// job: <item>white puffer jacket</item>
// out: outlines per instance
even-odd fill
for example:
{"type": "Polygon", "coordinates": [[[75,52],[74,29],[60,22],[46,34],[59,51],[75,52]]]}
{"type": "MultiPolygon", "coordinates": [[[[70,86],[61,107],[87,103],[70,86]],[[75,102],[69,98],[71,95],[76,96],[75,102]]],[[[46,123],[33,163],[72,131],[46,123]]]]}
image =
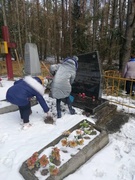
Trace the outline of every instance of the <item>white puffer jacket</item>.
{"type": "Polygon", "coordinates": [[[51,96],[54,98],[58,99],[62,99],[69,96],[71,92],[72,88],[72,86],[71,86],[74,81],[76,74],[76,72],[78,64],[76,60],[74,59],[69,58],[60,65],[53,79],[53,81],[51,85],[51,96]]]}

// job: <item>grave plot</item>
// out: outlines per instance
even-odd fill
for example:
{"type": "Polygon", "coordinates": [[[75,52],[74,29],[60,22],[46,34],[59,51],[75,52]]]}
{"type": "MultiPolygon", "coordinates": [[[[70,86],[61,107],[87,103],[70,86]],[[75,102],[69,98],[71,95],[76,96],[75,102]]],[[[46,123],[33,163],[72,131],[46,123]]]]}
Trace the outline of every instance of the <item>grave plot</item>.
{"type": "Polygon", "coordinates": [[[80,122],[67,131],[63,132],[63,134],[57,138],[38,152],[33,153],[33,155],[23,163],[20,169],[20,173],[21,173],[25,180],[61,180],[70,174],[74,172],[82,165],[88,160],[96,153],[100,150],[107,144],[108,144],[109,140],[107,132],[90,122],[85,119],[80,122]]]}

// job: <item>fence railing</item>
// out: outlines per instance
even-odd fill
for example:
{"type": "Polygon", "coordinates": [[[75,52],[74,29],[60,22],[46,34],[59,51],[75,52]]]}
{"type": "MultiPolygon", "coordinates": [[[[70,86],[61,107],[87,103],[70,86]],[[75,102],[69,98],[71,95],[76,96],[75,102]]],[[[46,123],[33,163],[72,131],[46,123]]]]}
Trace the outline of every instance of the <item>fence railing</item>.
{"type": "Polygon", "coordinates": [[[124,106],[130,108],[135,108],[135,97],[132,91],[132,87],[134,82],[135,82],[135,79],[122,78],[121,73],[117,72],[119,71],[110,70],[109,71],[105,71],[103,75],[103,96],[111,102],[117,104],[118,104],[124,107],[124,106]],[[130,81],[130,93],[128,94],[126,94],[126,81],[130,81]]]}

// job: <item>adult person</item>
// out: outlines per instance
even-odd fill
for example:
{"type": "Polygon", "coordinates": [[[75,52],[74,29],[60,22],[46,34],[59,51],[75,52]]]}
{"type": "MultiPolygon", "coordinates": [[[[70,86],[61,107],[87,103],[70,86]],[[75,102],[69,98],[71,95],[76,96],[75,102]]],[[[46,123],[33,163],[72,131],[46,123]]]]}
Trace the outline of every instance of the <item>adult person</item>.
{"type": "MultiPolygon", "coordinates": [[[[134,79],[135,81],[135,55],[131,55],[130,59],[125,66],[123,77],[126,78],[132,79],[133,80],[134,79]]],[[[126,94],[130,94],[131,90],[132,92],[132,96],[134,96],[135,86],[135,82],[130,82],[132,81],[128,80],[126,82],[126,94]]]]}
{"type": "Polygon", "coordinates": [[[29,117],[31,113],[31,108],[30,99],[35,96],[37,100],[43,109],[46,114],[47,112],[47,116],[50,116],[49,109],[49,108],[46,102],[43,97],[45,89],[43,85],[44,85],[44,78],[41,76],[34,77],[28,76],[24,77],[24,78],[17,81],[15,81],[14,85],[9,88],[6,94],[6,98],[9,102],[18,106],[21,118],[23,121],[23,127],[21,128],[25,129],[29,128],[31,125],[29,122],[29,117]]]}
{"type": "Polygon", "coordinates": [[[56,100],[57,118],[61,118],[61,102],[64,98],[64,100],[68,106],[69,111],[71,115],[75,114],[75,110],[72,107],[72,103],[70,98],[70,94],[72,89],[72,83],[73,83],[76,76],[76,72],[78,67],[78,57],[76,56],[72,56],[74,57],[69,57],[65,59],[64,59],[63,63],[55,66],[56,65],[52,65],[50,68],[51,73],[55,76],[54,77],[53,80],[51,84],[51,96],[56,99],[56,100]],[[53,74],[53,71],[54,69],[55,73],[53,74]]]}

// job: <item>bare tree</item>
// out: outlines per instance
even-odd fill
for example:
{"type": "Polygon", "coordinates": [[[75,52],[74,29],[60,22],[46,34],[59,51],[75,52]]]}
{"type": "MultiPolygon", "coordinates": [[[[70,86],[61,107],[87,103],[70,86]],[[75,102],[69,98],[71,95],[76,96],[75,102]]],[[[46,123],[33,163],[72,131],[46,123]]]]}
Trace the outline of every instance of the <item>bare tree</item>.
{"type": "Polygon", "coordinates": [[[117,0],[113,0],[112,7],[111,5],[112,9],[111,11],[112,11],[111,15],[112,13],[110,21],[110,33],[109,44],[108,59],[108,64],[112,64],[112,57],[113,59],[112,53],[113,51],[111,50],[113,50],[115,46],[114,43],[115,37],[115,33],[117,29],[116,27],[117,23],[116,25],[117,18],[118,6],[118,1],[117,0]]]}
{"type": "Polygon", "coordinates": [[[28,3],[28,0],[26,1],[27,2],[23,1],[23,10],[24,24],[25,38],[24,37],[26,43],[27,41],[28,43],[28,29],[27,25],[28,27],[27,22],[27,11],[26,7],[28,3]]]}
{"type": "MultiPolygon", "coordinates": [[[[135,39],[133,38],[134,20],[135,3],[134,0],[90,0],[92,1],[84,0],[35,0],[2,0],[5,6],[5,15],[7,23],[9,27],[10,39],[16,42],[18,51],[20,56],[23,56],[24,44],[29,41],[37,44],[40,56],[46,58],[47,55],[55,55],[57,58],[57,62],[59,62],[59,57],[65,57],[68,55],[83,53],[92,51],[96,49],[99,51],[100,57],[102,57],[102,60],[107,59],[111,68],[112,59],[120,58],[120,69],[122,69],[123,65],[129,58],[130,52],[131,54],[131,49],[135,43],[135,39]]],[[[3,6],[0,6],[0,10],[2,10],[3,6]]]]}
{"type": "Polygon", "coordinates": [[[135,27],[135,0],[128,0],[127,16],[126,26],[125,37],[125,41],[123,45],[124,52],[123,53],[123,57],[122,72],[124,69],[125,65],[129,59],[130,58],[131,50],[131,43],[133,35],[133,31],[135,27]]]}
{"type": "Polygon", "coordinates": [[[5,8],[4,0],[0,1],[2,2],[2,12],[3,18],[4,26],[7,26],[7,21],[6,17],[5,8]]]}
{"type": "Polygon", "coordinates": [[[18,34],[19,38],[18,36],[19,40],[19,44],[20,54],[23,59],[23,54],[22,41],[21,35],[20,22],[20,18],[19,9],[18,0],[16,0],[15,5],[16,5],[16,9],[17,23],[17,28],[18,34]]]}
{"type": "Polygon", "coordinates": [[[98,9],[99,1],[98,0],[94,0],[93,3],[93,39],[92,43],[93,47],[92,45],[93,50],[96,50],[97,49],[96,42],[97,36],[98,22],[98,11],[99,13],[98,9]]]}
{"type": "Polygon", "coordinates": [[[58,64],[59,62],[60,50],[59,52],[60,48],[60,32],[59,23],[58,8],[58,0],[54,0],[54,12],[55,18],[54,27],[55,43],[54,41],[55,45],[55,52],[57,59],[58,64]]]}
{"type": "Polygon", "coordinates": [[[126,24],[122,22],[125,22],[126,11],[125,13],[126,9],[126,0],[119,0],[119,68],[121,71],[122,67],[122,62],[123,50],[123,46],[122,46],[125,41],[124,40],[125,25],[126,24]]]}
{"type": "Polygon", "coordinates": [[[72,11],[72,7],[71,0],[69,0],[69,42],[70,52],[70,56],[71,56],[73,51],[72,48],[72,13],[71,15],[72,11]]]}

